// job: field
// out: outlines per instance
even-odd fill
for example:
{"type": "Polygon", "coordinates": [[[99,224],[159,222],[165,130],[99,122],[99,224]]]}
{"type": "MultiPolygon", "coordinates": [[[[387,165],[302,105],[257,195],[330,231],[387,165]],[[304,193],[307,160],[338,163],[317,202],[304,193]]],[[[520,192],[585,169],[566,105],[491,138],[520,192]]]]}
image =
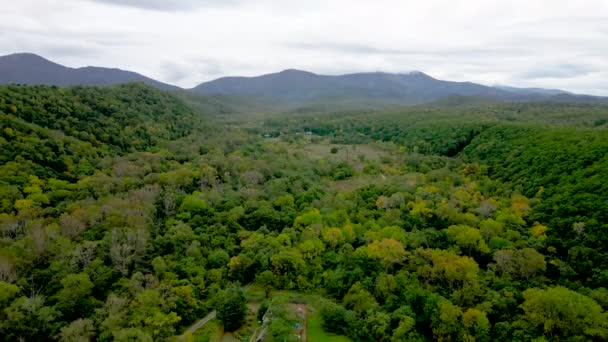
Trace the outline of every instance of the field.
{"type": "Polygon", "coordinates": [[[332,159],[342,161],[352,162],[360,160],[378,160],[387,153],[374,146],[358,144],[356,145],[348,145],[324,143],[312,143],[304,146],[301,151],[305,153],[308,158],[315,159],[332,159]],[[335,154],[331,152],[335,150],[335,154]]]}
{"type": "Polygon", "coordinates": [[[321,317],[319,311],[315,310],[316,311],[309,311],[307,326],[308,330],[308,341],[338,342],[349,342],[351,341],[348,337],[344,336],[326,333],[323,329],[321,325],[321,317]]]}
{"type": "Polygon", "coordinates": [[[218,342],[222,341],[222,337],[224,333],[221,324],[215,319],[210,321],[192,335],[191,341],[196,342],[218,342]]]}

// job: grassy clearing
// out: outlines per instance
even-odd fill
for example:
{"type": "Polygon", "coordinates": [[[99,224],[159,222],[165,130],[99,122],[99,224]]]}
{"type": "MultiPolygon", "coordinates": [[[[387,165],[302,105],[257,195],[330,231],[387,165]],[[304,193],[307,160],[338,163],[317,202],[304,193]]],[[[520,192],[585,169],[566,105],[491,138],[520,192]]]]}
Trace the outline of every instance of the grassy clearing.
{"type": "Polygon", "coordinates": [[[191,341],[196,342],[221,342],[224,332],[222,327],[218,320],[215,319],[210,321],[201,328],[195,332],[193,336],[191,341]]]}
{"type": "MultiPolygon", "coordinates": [[[[286,297],[290,302],[295,303],[303,303],[308,301],[308,295],[300,292],[287,290],[279,290],[273,289],[270,294],[270,298],[286,297]]],[[[254,284],[248,288],[247,293],[247,298],[250,304],[252,303],[260,302],[266,299],[265,296],[264,290],[260,287],[254,284]]]]}
{"type": "Polygon", "coordinates": [[[387,178],[393,178],[390,176],[384,176],[379,174],[377,175],[366,175],[356,176],[343,180],[336,181],[332,181],[329,183],[331,187],[337,191],[342,192],[351,192],[355,190],[370,184],[385,184],[383,183],[391,184],[387,182],[387,178]]]}
{"type": "Polygon", "coordinates": [[[304,146],[300,151],[304,152],[308,158],[315,159],[331,159],[350,162],[360,161],[361,159],[366,160],[378,160],[387,153],[374,146],[368,145],[348,145],[326,144],[311,143],[304,146]],[[332,149],[337,150],[336,153],[332,153],[332,149]]]}
{"type": "Polygon", "coordinates": [[[308,341],[339,342],[352,342],[349,338],[345,336],[326,333],[323,329],[321,325],[321,318],[319,310],[314,310],[309,313],[307,325],[308,341]]]}
{"type": "Polygon", "coordinates": [[[378,161],[383,157],[388,156],[392,149],[385,143],[357,144],[332,144],[326,139],[317,138],[312,140],[312,137],[307,136],[295,143],[285,142],[278,138],[269,138],[265,139],[266,143],[275,147],[281,146],[291,153],[295,153],[303,155],[307,159],[317,160],[324,159],[329,160],[346,161],[352,163],[361,163],[365,161],[378,161]]]}

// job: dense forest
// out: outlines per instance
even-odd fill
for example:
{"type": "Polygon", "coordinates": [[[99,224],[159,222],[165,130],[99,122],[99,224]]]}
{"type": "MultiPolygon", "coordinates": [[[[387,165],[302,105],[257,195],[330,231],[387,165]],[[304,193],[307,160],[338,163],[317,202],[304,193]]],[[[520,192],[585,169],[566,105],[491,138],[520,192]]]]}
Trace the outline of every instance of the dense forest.
{"type": "Polygon", "coordinates": [[[310,311],[308,341],[604,341],[608,334],[608,107],[578,104],[526,103],[510,104],[482,103],[353,109],[307,108],[281,113],[247,113],[247,104],[220,97],[204,97],[159,91],[139,83],[110,87],[0,86],[0,341],[153,341],[176,340],[215,341],[213,326],[247,342],[260,324],[269,329],[264,341],[296,341],[293,309],[310,311]],[[211,312],[217,316],[197,332],[186,330],[211,312]],[[255,307],[255,321],[249,323],[246,312],[255,307]]]}

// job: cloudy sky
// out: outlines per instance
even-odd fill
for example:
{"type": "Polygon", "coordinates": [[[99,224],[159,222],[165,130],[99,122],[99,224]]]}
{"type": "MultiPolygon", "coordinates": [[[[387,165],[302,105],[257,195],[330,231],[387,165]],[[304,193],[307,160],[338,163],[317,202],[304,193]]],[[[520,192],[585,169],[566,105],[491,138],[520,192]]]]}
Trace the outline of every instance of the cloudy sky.
{"type": "Polygon", "coordinates": [[[365,71],[405,72],[418,69],[440,79],[477,82],[490,85],[501,84],[558,88],[589,94],[608,95],[608,0],[600,0],[321,0],[21,0],[4,2],[0,14],[0,53],[33,52],[59,63],[73,67],[92,65],[129,69],[163,81],[185,87],[226,75],[256,75],[293,68],[328,74],[337,74],[365,71]]]}

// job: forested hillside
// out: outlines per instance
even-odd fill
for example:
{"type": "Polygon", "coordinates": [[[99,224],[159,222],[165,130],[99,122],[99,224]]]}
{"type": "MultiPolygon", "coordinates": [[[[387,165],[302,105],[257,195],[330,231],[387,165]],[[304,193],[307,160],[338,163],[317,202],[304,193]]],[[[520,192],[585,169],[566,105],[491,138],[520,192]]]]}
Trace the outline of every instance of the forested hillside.
{"type": "Polygon", "coordinates": [[[223,98],[179,98],[143,85],[134,84],[108,88],[0,87],[1,148],[0,185],[0,335],[1,341],[159,341],[176,339],[186,328],[216,309],[217,317],[201,330],[181,338],[205,342],[224,330],[248,341],[258,323],[245,321],[247,292],[261,291],[266,300],[254,303],[260,319],[272,312],[266,341],[294,340],[292,317],[277,310],[276,294],[287,293],[314,299],[297,303],[310,306],[324,333],[349,341],[600,341],[608,338],[607,209],[608,153],[605,106],[530,104],[435,106],[335,112],[304,110],[298,112],[250,116],[233,114],[244,105],[225,103],[223,98]]]}
{"type": "Polygon", "coordinates": [[[91,163],[101,157],[148,149],[157,145],[158,141],[175,139],[187,135],[196,127],[200,126],[201,117],[188,107],[168,94],[140,84],[131,84],[110,88],[79,87],[71,88],[60,88],[44,86],[10,86],[0,87],[0,113],[2,120],[1,152],[0,161],[3,164],[19,160],[23,162],[20,168],[31,166],[37,176],[54,176],[66,179],[75,179],[82,174],[90,174],[95,170],[91,163]]]}
{"type": "Polygon", "coordinates": [[[595,286],[608,286],[608,132],[606,128],[596,129],[574,128],[553,128],[527,127],[519,125],[500,125],[482,132],[465,150],[466,154],[491,166],[490,173],[505,182],[509,186],[520,189],[527,196],[540,198],[540,202],[531,214],[532,218],[548,224],[551,228],[547,242],[566,263],[560,264],[559,272],[563,278],[595,286]]]}
{"type": "Polygon", "coordinates": [[[495,104],[452,106],[431,106],[379,111],[339,112],[330,115],[306,114],[283,118],[267,119],[264,131],[308,131],[331,137],[332,141],[346,143],[376,141],[389,141],[401,145],[405,150],[431,155],[457,156],[462,160],[480,163],[488,168],[487,175],[504,183],[504,189],[511,188],[539,201],[530,214],[535,220],[551,224],[548,243],[565,262],[561,264],[561,278],[601,286],[608,286],[608,252],[606,248],[608,200],[606,189],[608,173],[608,107],[573,104],[526,103],[522,104],[495,104]]]}

